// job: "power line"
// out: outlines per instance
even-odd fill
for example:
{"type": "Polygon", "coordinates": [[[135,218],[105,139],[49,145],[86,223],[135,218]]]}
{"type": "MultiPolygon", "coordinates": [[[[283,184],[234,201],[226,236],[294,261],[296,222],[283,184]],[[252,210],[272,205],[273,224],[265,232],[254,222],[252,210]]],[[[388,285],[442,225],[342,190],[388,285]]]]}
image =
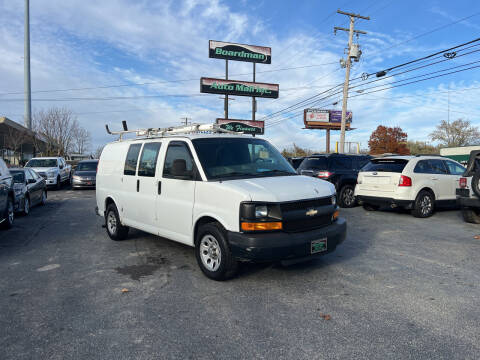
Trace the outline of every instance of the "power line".
{"type": "MultiPolygon", "coordinates": [[[[199,81],[199,77],[195,78],[185,79],[172,80],[168,80],[152,82],[134,83],[126,84],[108,85],[91,87],[59,89],[41,90],[32,91],[32,93],[45,93],[54,92],[77,91],[89,90],[104,89],[113,88],[128,87],[139,86],[154,85],[172,83],[176,83],[194,81],[199,81]]],[[[330,63],[315,64],[300,66],[279,69],[273,70],[257,71],[257,73],[266,73],[299,69],[317,67],[335,64],[338,62],[328,62],[330,63]]],[[[0,96],[8,95],[12,95],[23,94],[23,91],[17,91],[19,92],[0,93],[0,96]]],[[[234,74],[230,76],[243,76],[250,75],[253,73],[249,72],[250,73],[244,73],[234,74]]]]}

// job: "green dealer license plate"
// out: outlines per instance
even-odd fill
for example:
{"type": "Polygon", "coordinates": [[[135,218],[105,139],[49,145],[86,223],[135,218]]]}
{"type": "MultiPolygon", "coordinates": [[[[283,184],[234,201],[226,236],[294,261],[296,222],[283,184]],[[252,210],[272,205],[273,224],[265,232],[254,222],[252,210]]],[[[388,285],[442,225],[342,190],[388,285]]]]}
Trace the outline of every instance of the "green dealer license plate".
{"type": "Polygon", "coordinates": [[[315,240],[311,241],[311,252],[312,254],[326,251],[327,249],[327,238],[322,238],[324,239],[315,240]]]}

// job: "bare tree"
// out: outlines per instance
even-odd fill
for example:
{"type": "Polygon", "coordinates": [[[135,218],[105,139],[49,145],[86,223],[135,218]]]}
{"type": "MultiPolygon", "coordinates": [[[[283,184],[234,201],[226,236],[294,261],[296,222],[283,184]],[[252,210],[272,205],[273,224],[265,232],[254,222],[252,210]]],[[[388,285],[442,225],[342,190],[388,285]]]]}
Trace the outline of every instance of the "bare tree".
{"type": "Polygon", "coordinates": [[[18,153],[21,149],[22,144],[25,143],[29,136],[27,132],[25,131],[17,130],[9,127],[5,137],[5,143],[6,147],[14,152],[14,156],[18,161],[20,164],[21,156],[18,156],[18,153]]]}
{"type": "Polygon", "coordinates": [[[90,147],[91,143],[91,136],[89,131],[79,126],[78,125],[73,134],[73,151],[79,154],[83,154],[87,152],[87,151],[90,147]]]}
{"type": "Polygon", "coordinates": [[[99,159],[104,147],[104,145],[102,145],[98,147],[97,148],[95,151],[93,155],[95,159],[99,159]]]}
{"type": "Polygon", "coordinates": [[[448,147],[456,147],[477,144],[480,142],[480,132],[477,127],[471,125],[470,121],[461,119],[458,119],[452,122],[442,120],[435,130],[430,135],[431,141],[438,141],[442,145],[448,147]]]}
{"type": "Polygon", "coordinates": [[[79,127],[78,123],[71,110],[64,108],[55,108],[55,107],[46,111],[42,110],[35,113],[33,117],[34,130],[38,133],[40,138],[46,143],[46,150],[47,154],[52,155],[54,154],[63,156],[67,154],[72,150],[74,142],[74,135],[79,127]]]}

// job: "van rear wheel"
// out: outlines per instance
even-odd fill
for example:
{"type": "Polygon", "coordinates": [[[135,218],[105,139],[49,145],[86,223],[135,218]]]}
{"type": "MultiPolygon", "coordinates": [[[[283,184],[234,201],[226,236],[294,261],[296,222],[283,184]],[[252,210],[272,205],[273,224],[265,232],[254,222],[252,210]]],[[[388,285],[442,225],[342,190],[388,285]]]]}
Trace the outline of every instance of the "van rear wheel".
{"type": "Polygon", "coordinates": [[[129,228],[121,224],[117,208],[116,208],[115,204],[110,204],[107,208],[105,219],[105,223],[108,236],[113,240],[117,241],[126,239],[128,235],[129,228]]]}
{"type": "Polygon", "coordinates": [[[224,229],[218,223],[207,223],[199,228],[196,238],[195,246],[195,250],[197,262],[200,268],[205,275],[211,279],[219,281],[228,279],[234,276],[238,269],[238,263],[233,257],[230,251],[225,235],[224,229]]]}

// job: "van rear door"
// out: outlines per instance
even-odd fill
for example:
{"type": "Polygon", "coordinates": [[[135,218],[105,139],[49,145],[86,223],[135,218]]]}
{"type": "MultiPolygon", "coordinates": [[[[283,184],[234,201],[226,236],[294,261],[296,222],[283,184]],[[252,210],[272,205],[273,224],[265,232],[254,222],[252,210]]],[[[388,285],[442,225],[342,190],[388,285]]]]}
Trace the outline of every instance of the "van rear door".
{"type": "Polygon", "coordinates": [[[357,186],[359,190],[385,192],[387,193],[394,192],[398,186],[402,171],[408,162],[406,159],[383,158],[379,159],[372,159],[368,164],[364,166],[359,174],[357,186]]]}

